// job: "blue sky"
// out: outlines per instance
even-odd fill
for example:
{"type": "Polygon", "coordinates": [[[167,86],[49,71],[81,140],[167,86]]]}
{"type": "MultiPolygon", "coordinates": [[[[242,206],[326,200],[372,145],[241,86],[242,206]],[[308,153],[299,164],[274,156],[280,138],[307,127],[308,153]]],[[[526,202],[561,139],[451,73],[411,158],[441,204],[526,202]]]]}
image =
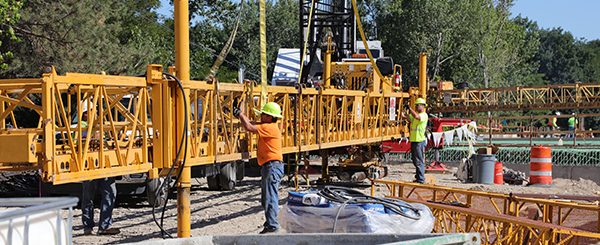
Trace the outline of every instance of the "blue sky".
{"type": "MultiPolygon", "coordinates": [[[[511,9],[512,17],[516,16],[520,13],[522,17],[527,17],[531,20],[536,21],[539,27],[546,29],[556,27],[562,27],[563,30],[568,31],[576,38],[584,38],[589,41],[593,40],[600,39],[600,14],[597,13],[600,9],[600,0],[574,0],[570,1],[562,0],[517,0],[511,9]]],[[[162,4],[162,8],[157,11],[165,15],[172,15],[173,7],[169,4],[169,0],[161,0],[162,4]]]]}
{"type": "Polygon", "coordinates": [[[511,10],[512,16],[516,16],[520,13],[522,17],[527,17],[531,20],[536,21],[539,27],[546,29],[554,27],[560,27],[565,31],[569,31],[576,38],[584,38],[589,41],[593,40],[600,39],[600,16],[598,12],[600,9],[600,1],[596,0],[575,0],[571,1],[559,0],[517,0],[511,10]]]}

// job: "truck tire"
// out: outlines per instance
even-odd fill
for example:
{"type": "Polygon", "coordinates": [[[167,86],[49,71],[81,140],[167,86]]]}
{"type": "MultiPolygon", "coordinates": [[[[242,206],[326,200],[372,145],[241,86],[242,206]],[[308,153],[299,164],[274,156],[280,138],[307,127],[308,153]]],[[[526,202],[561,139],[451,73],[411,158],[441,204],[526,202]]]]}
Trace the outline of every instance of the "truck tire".
{"type": "Polygon", "coordinates": [[[155,178],[157,179],[152,179],[146,182],[146,195],[150,206],[158,207],[162,207],[165,203],[167,199],[168,195],[168,191],[169,185],[168,183],[163,185],[165,178],[155,178]]]}
{"type": "Polygon", "coordinates": [[[232,190],[235,188],[237,177],[236,178],[237,173],[236,169],[237,165],[235,162],[228,162],[230,163],[223,164],[221,167],[220,181],[220,185],[223,190],[232,190]]]}
{"type": "Polygon", "coordinates": [[[207,175],[207,179],[208,189],[212,191],[217,191],[221,189],[220,183],[219,178],[220,180],[220,174],[216,174],[218,175],[208,176],[207,175]]]}
{"type": "Polygon", "coordinates": [[[237,161],[236,164],[237,164],[236,169],[236,180],[238,181],[242,181],[244,177],[245,173],[245,169],[246,161],[237,161]]]}

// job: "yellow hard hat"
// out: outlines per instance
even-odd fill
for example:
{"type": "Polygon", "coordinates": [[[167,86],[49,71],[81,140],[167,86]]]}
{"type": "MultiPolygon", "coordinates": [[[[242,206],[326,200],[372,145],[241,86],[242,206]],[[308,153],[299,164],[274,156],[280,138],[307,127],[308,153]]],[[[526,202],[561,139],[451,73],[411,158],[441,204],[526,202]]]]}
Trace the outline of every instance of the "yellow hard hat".
{"type": "Polygon", "coordinates": [[[427,105],[424,99],[423,98],[419,98],[415,101],[415,105],[422,104],[426,106],[427,106],[427,105]]]}
{"type": "Polygon", "coordinates": [[[281,112],[281,108],[280,107],[277,103],[273,102],[268,102],[261,110],[260,112],[274,117],[281,118],[282,118],[281,112]]]}

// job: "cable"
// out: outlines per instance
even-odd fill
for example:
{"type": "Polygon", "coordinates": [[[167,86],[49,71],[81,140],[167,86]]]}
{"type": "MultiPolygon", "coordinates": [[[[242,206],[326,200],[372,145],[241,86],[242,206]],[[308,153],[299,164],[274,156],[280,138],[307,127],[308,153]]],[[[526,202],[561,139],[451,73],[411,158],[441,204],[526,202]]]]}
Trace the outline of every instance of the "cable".
{"type": "MultiPolygon", "coordinates": [[[[136,8],[121,0],[117,0],[117,1],[126,6],[132,11],[136,12],[145,19],[157,25],[163,29],[173,34],[175,34],[175,32],[171,29],[145,16],[144,13],[136,9],[136,8]]],[[[220,56],[216,54],[204,47],[200,45],[190,41],[190,45],[191,44],[216,57],[220,56]]],[[[225,59],[224,60],[225,62],[229,64],[238,68],[238,70],[241,66],[229,61],[225,59]]],[[[257,75],[247,70],[245,72],[260,79],[260,76],[257,75]]]]}
{"type": "Polygon", "coordinates": [[[351,204],[381,204],[388,210],[392,211],[394,213],[410,219],[417,220],[421,218],[420,210],[406,203],[400,203],[398,200],[389,198],[379,198],[367,195],[361,192],[346,187],[332,186],[324,186],[324,189],[317,193],[320,196],[332,202],[342,203],[337,213],[334,221],[332,233],[335,233],[337,222],[339,215],[346,205],[351,204]],[[402,209],[407,209],[413,212],[415,214],[410,215],[402,209]]]}
{"type": "MultiPolygon", "coordinates": [[[[170,183],[170,177],[182,152],[182,148],[185,144],[184,154],[182,163],[180,167],[182,170],[185,166],[185,162],[187,157],[187,150],[188,146],[187,142],[188,122],[188,115],[187,100],[183,86],[181,82],[178,78],[173,75],[169,73],[163,72],[163,75],[173,78],[177,83],[183,95],[184,105],[184,111],[185,115],[184,124],[180,145],[174,161],[167,175],[167,177],[155,194],[157,196],[166,184],[170,183]]],[[[160,225],[156,218],[155,212],[155,208],[158,198],[155,198],[155,201],[152,205],[152,211],[153,219],[156,224],[160,229],[162,238],[165,239],[164,235],[166,234],[169,238],[174,238],[163,229],[164,216],[169,197],[169,191],[172,187],[168,186],[168,190],[166,195],[166,199],[162,209],[161,220],[160,225]]],[[[182,171],[180,171],[175,180],[175,183],[177,183],[181,175],[182,171]]]]}

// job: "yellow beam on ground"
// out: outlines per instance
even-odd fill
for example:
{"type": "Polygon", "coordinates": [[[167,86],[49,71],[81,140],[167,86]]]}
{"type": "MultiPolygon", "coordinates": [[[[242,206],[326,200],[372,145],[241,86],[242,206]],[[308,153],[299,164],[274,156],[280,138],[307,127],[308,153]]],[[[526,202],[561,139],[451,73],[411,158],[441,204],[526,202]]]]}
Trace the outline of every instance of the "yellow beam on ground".
{"type": "MultiPolygon", "coordinates": [[[[538,229],[538,224],[529,227],[528,219],[533,217],[524,216],[528,208],[533,208],[533,211],[541,213],[539,219],[543,221],[547,229],[551,229],[553,234],[565,234],[573,231],[583,238],[600,238],[600,224],[597,219],[600,215],[600,208],[596,205],[565,201],[531,198],[522,198],[500,193],[477,191],[465,189],[387,180],[374,180],[372,184],[382,184],[387,187],[390,197],[422,201],[427,203],[437,203],[443,205],[435,206],[441,216],[437,217],[440,226],[443,222],[448,222],[448,212],[458,216],[465,220],[469,220],[471,225],[477,222],[503,224],[508,217],[496,219],[494,217],[504,217],[498,215],[506,215],[518,220],[510,221],[523,227],[517,228],[513,227],[513,230],[523,229],[530,230],[538,229]],[[583,217],[596,224],[596,229],[583,231],[577,229],[575,225],[580,225],[583,217]],[[463,207],[469,209],[452,209],[455,207],[463,207]]],[[[469,232],[462,223],[455,225],[464,232],[469,232]]],[[[458,231],[450,231],[445,228],[436,232],[460,232],[458,231]]],[[[503,241],[501,244],[510,244],[503,241]]]]}

